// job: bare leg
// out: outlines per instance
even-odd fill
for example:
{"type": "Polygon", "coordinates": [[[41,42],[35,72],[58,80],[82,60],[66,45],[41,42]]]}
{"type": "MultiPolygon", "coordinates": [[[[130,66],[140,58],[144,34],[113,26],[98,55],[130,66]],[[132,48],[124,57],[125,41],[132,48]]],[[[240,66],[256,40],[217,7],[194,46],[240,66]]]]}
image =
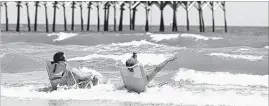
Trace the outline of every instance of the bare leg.
{"type": "Polygon", "coordinates": [[[177,57],[178,56],[174,56],[168,59],[156,66],[157,67],[152,70],[147,74],[147,79],[149,83],[154,77],[155,77],[157,73],[161,71],[169,62],[174,61],[177,57]]]}
{"type": "Polygon", "coordinates": [[[72,70],[72,72],[74,76],[74,77],[78,83],[88,83],[90,80],[91,82],[94,86],[98,84],[99,80],[100,80],[99,77],[96,76],[91,73],[87,73],[80,71],[76,71],[72,70]]]}
{"type": "Polygon", "coordinates": [[[78,70],[70,70],[69,73],[72,79],[74,80],[75,77],[76,82],[78,83],[82,81],[92,80],[91,79],[95,76],[90,72],[85,72],[78,70]],[[72,71],[72,75],[71,73],[72,71]],[[74,78],[73,77],[74,75],[74,78]]]}
{"type": "Polygon", "coordinates": [[[52,89],[53,90],[57,90],[57,82],[53,81],[50,81],[52,89]]]}

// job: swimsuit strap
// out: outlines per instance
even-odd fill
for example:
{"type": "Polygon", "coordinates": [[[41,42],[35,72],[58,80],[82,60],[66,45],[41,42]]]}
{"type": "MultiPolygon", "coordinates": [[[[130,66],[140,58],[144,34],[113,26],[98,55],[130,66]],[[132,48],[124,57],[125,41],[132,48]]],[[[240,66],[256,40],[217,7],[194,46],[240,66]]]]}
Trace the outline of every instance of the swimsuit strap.
{"type": "MultiPolygon", "coordinates": [[[[61,79],[64,75],[65,73],[63,71],[61,77],[56,77],[49,79],[52,80],[61,79]]],[[[57,65],[56,63],[53,71],[53,73],[55,73],[57,66],[57,65]]]]}
{"type": "Polygon", "coordinates": [[[50,78],[50,80],[55,80],[63,78],[61,77],[52,77],[54,78],[50,78]]]}
{"type": "Polygon", "coordinates": [[[57,64],[55,64],[55,66],[53,72],[54,73],[55,73],[57,64]]]}

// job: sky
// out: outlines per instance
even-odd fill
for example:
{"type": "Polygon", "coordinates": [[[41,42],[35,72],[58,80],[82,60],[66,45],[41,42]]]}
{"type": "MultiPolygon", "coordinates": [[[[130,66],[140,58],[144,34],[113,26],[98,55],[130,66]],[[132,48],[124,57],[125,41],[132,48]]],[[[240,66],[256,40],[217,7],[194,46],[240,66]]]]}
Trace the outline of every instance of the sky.
{"type": "MultiPolygon", "coordinates": [[[[226,3],[226,10],[227,22],[228,26],[268,26],[268,2],[234,2],[230,1],[226,3]]],[[[149,13],[150,17],[149,16],[150,25],[160,25],[160,11],[157,6],[153,5],[149,13]]],[[[8,15],[10,24],[15,24],[17,21],[17,8],[15,2],[8,2],[8,15]]],[[[138,11],[136,13],[136,25],[145,25],[145,18],[146,20],[145,9],[142,3],[137,7],[138,11]]],[[[224,26],[224,13],[221,8],[217,8],[214,13],[215,13],[215,24],[218,26],[224,26]]],[[[186,11],[180,6],[177,11],[177,25],[186,25],[186,11]]],[[[199,25],[198,14],[198,9],[192,7],[189,12],[190,25],[199,25]]],[[[167,5],[164,10],[164,21],[165,25],[170,25],[172,22],[173,10],[167,5]]],[[[203,9],[204,17],[204,21],[206,26],[212,26],[212,11],[208,8],[203,9]]],[[[43,4],[44,3],[40,3],[41,7],[39,7],[38,12],[38,24],[45,24],[45,10],[43,4]]],[[[59,4],[59,9],[57,9],[56,18],[56,24],[64,24],[63,17],[63,9],[59,4]]],[[[26,6],[23,4],[21,9],[20,20],[21,24],[27,24],[26,6]]],[[[94,6],[91,10],[91,16],[90,25],[97,25],[97,10],[94,6]]],[[[33,2],[29,4],[29,10],[30,14],[31,24],[33,24],[35,16],[35,8],[33,2]]],[[[129,10],[126,6],[126,9],[123,14],[123,25],[129,25],[129,10]]],[[[48,13],[49,23],[52,24],[53,16],[53,10],[52,5],[48,5],[48,13]]],[[[66,10],[67,20],[67,24],[71,24],[71,16],[72,11],[69,4],[66,10]]],[[[76,7],[75,12],[75,24],[80,24],[80,9],[76,7]]],[[[88,11],[86,2],[83,9],[83,16],[85,26],[87,23],[87,15],[88,11]]],[[[113,25],[114,21],[114,11],[111,6],[110,11],[109,24],[113,25]]],[[[1,6],[1,23],[4,24],[5,22],[5,8],[1,6]]],[[[104,9],[100,7],[100,24],[102,25],[104,21],[104,9]]],[[[118,6],[116,13],[117,24],[118,26],[119,22],[120,11],[118,6]]]]}

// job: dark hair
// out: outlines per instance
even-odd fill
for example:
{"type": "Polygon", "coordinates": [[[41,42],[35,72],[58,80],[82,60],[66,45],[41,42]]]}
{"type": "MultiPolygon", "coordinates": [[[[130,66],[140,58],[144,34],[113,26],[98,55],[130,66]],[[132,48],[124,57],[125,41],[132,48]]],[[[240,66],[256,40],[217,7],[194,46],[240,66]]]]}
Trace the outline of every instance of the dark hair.
{"type": "MultiPolygon", "coordinates": [[[[52,64],[57,63],[59,63],[59,61],[65,61],[64,53],[62,52],[57,52],[55,55],[54,53],[53,60],[51,63],[52,64]]],[[[56,70],[57,64],[55,64],[55,66],[53,72],[53,74],[56,70]]]]}
{"type": "Polygon", "coordinates": [[[51,63],[59,63],[59,61],[65,61],[66,60],[64,56],[64,53],[62,52],[56,52],[58,53],[54,54],[53,58],[53,62],[51,63]]]}
{"type": "Polygon", "coordinates": [[[132,58],[137,58],[137,53],[135,52],[133,52],[132,58]]]}
{"type": "MultiPolygon", "coordinates": [[[[137,65],[137,60],[133,58],[131,58],[126,61],[126,65],[127,67],[131,67],[135,65],[136,63],[137,65]]],[[[133,68],[128,68],[129,71],[132,72],[134,71],[133,68]]]]}

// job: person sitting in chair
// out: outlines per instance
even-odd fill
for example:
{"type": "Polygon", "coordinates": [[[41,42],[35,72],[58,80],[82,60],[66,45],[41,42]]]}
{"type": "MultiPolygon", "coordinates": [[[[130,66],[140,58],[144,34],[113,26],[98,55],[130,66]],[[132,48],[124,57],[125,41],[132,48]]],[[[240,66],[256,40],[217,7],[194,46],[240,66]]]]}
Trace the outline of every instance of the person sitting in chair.
{"type": "Polygon", "coordinates": [[[66,58],[63,52],[57,52],[53,57],[53,61],[47,63],[47,69],[49,77],[50,82],[51,84],[52,90],[57,90],[57,85],[63,85],[72,86],[76,84],[77,85],[81,88],[83,86],[79,86],[79,82],[80,83],[84,81],[88,82],[87,83],[87,87],[89,85],[96,85],[98,82],[98,78],[91,73],[83,73],[80,71],[71,70],[66,62],[66,58]]]}

